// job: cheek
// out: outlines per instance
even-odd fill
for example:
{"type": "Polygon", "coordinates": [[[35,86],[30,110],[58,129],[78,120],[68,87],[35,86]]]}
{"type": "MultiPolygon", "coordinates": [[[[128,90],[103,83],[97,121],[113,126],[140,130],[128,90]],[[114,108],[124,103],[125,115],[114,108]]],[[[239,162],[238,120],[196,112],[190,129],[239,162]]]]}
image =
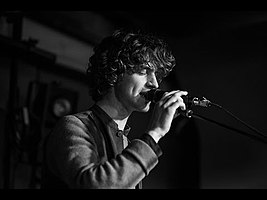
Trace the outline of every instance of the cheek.
{"type": "Polygon", "coordinates": [[[131,89],[131,93],[135,96],[140,95],[138,94],[142,91],[143,87],[143,84],[135,84],[131,89]]]}
{"type": "Polygon", "coordinates": [[[132,78],[133,88],[132,88],[134,93],[140,93],[141,91],[144,87],[147,81],[146,77],[144,76],[137,75],[133,75],[132,78]]]}
{"type": "Polygon", "coordinates": [[[124,99],[128,99],[131,95],[132,97],[133,90],[133,86],[129,81],[125,80],[119,83],[119,84],[115,86],[115,94],[116,96],[119,100],[124,99]]]}
{"type": "Polygon", "coordinates": [[[145,84],[146,84],[146,78],[142,76],[135,74],[133,74],[133,75],[125,77],[125,79],[121,82],[121,86],[122,88],[133,96],[137,96],[142,90],[143,89],[145,84]]]}

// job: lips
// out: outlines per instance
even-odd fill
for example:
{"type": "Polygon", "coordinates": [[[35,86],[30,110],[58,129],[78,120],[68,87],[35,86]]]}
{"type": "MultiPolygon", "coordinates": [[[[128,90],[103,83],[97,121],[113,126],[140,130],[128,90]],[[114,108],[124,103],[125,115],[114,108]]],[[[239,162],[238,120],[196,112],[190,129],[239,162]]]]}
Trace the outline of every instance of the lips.
{"type": "Polygon", "coordinates": [[[144,91],[139,93],[141,97],[142,96],[146,101],[147,102],[148,102],[150,101],[146,99],[145,96],[148,91],[144,91]]]}
{"type": "Polygon", "coordinates": [[[144,92],[140,92],[140,94],[139,92],[140,96],[145,97],[145,95],[148,91],[144,92]]]}

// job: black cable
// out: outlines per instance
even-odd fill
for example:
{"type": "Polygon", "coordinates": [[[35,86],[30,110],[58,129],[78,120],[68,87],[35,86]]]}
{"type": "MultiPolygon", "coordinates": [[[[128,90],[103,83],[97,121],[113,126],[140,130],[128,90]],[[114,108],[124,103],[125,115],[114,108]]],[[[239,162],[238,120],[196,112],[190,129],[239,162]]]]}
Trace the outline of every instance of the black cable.
{"type": "Polygon", "coordinates": [[[189,117],[193,117],[204,120],[205,121],[211,122],[218,125],[231,130],[247,136],[251,138],[259,140],[265,143],[267,143],[267,135],[264,134],[259,131],[255,128],[248,124],[242,120],[226,109],[222,107],[222,106],[212,102],[203,97],[204,98],[200,99],[196,98],[193,102],[193,105],[198,106],[204,107],[208,107],[213,106],[222,110],[232,117],[236,120],[240,122],[248,128],[256,133],[258,135],[252,134],[250,134],[246,132],[236,128],[234,128],[230,126],[216,121],[197,114],[194,114],[192,110],[187,110],[187,112],[183,114],[185,116],[191,118],[189,117]]]}
{"type": "MultiPolygon", "coordinates": [[[[259,131],[255,128],[243,121],[237,117],[232,113],[218,104],[210,102],[209,100],[204,97],[200,98],[196,97],[190,97],[186,96],[188,97],[184,99],[184,103],[186,104],[187,109],[184,111],[180,109],[177,113],[180,114],[185,117],[190,118],[193,116],[216,124],[221,126],[232,130],[245,135],[251,137],[255,139],[259,139],[264,142],[267,143],[264,139],[262,138],[267,139],[267,135],[264,134],[259,131]],[[222,110],[228,114],[236,120],[240,122],[248,128],[256,133],[258,135],[253,135],[240,130],[229,126],[204,117],[199,115],[194,114],[192,110],[191,111],[191,107],[195,107],[193,106],[208,107],[213,106],[218,108],[222,110]]],[[[143,95],[148,100],[156,102],[164,95],[165,91],[156,89],[156,90],[153,89],[143,95]]],[[[176,117],[177,115],[173,116],[176,117]]]]}
{"type": "Polygon", "coordinates": [[[216,121],[200,115],[198,114],[191,113],[191,116],[195,118],[210,122],[218,125],[231,130],[241,134],[249,137],[253,139],[255,139],[264,143],[267,143],[267,140],[264,139],[267,139],[267,137],[264,135],[260,135],[264,137],[262,138],[258,135],[250,134],[246,132],[236,128],[230,126],[216,121]]]}
{"type": "Polygon", "coordinates": [[[266,135],[262,133],[258,130],[252,126],[248,124],[242,120],[226,109],[219,105],[214,103],[210,102],[210,105],[213,106],[214,106],[222,110],[238,121],[240,122],[247,127],[256,133],[260,135],[265,138],[267,138],[267,136],[266,135]]]}

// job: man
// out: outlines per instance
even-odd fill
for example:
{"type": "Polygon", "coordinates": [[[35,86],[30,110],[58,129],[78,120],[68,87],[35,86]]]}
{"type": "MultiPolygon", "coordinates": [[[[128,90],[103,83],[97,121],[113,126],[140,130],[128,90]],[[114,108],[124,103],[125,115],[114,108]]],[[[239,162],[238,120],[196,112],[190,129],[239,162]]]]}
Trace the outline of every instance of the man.
{"type": "Polygon", "coordinates": [[[176,111],[179,107],[184,111],[186,108],[181,95],[187,95],[187,91],[178,91],[166,92],[161,99],[153,108],[153,113],[147,128],[140,138],[127,141],[127,134],[131,131],[126,121],[134,111],[141,112],[148,112],[152,103],[144,98],[144,94],[152,89],[158,88],[161,80],[168,75],[175,65],[175,59],[165,42],[154,36],[138,32],[119,30],[111,36],[104,39],[94,50],[94,54],[90,57],[87,72],[90,93],[95,103],[86,111],[63,117],[58,123],[45,142],[43,177],[43,188],[141,188],[141,181],[156,165],[162,152],[159,146],[158,142],[169,130],[176,111]]]}

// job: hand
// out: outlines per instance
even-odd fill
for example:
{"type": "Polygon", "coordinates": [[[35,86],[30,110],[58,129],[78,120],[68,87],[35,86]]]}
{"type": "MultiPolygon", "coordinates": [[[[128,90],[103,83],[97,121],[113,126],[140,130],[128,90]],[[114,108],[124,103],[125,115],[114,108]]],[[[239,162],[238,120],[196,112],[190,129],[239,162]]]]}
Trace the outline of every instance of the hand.
{"type": "Polygon", "coordinates": [[[155,104],[151,119],[149,125],[148,130],[148,134],[153,137],[153,138],[157,143],[161,137],[162,137],[170,130],[171,124],[173,120],[176,115],[176,110],[179,108],[183,109],[181,110],[186,110],[186,107],[183,100],[181,96],[186,95],[189,93],[186,91],[182,91],[178,90],[176,91],[166,92],[163,96],[160,101],[155,104]]]}

